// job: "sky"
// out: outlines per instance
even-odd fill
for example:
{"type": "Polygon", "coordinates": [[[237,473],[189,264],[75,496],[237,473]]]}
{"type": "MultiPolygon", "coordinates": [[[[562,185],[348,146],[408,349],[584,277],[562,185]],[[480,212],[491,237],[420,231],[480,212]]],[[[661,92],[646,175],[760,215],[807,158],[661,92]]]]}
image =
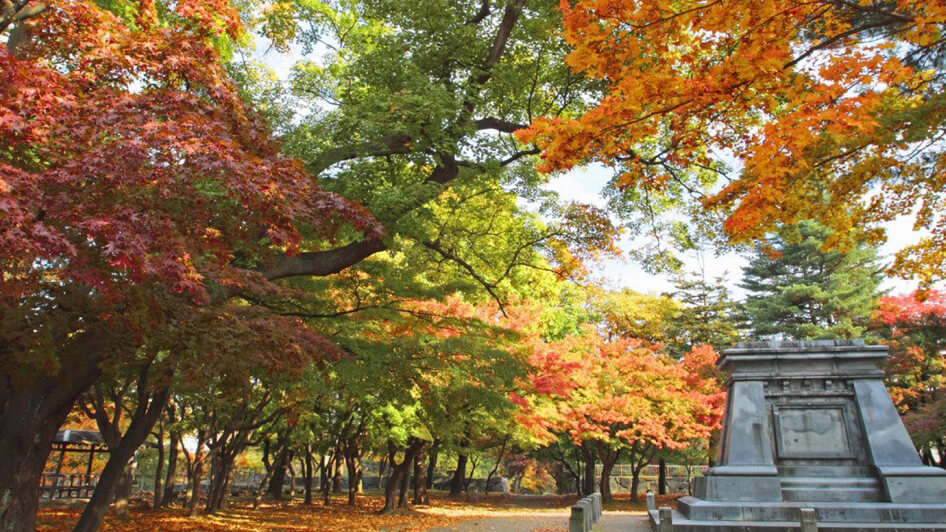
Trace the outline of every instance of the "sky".
{"type": "MultiPolygon", "coordinates": [[[[604,208],[606,201],[601,193],[610,177],[610,170],[599,166],[574,169],[573,171],[551,178],[545,187],[558,193],[562,200],[582,202],[604,208]]],[[[599,283],[612,288],[630,288],[639,292],[656,293],[669,292],[674,289],[668,275],[653,275],[643,270],[640,264],[630,260],[611,259],[603,261],[596,278],[599,283]]],[[[710,252],[703,255],[702,263],[695,254],[683,256],[684,268],[690,271],[703,270],[707,279],[724,278],[734,300],[742,300],[746,294],[739,286],[742,267],[748,264],[748,259],[734,253],[715,256],[710,252]]],[[[918,241],[921,235],[912,230],[913,216],[903,216],[884,226],[888,233],[888,241],[879,249],[879,256],[889,259],[900,248],[918,241]]],[[[886,277],[880,289],[896,294],[913,291],[918,283],[897,278],[886,277]]],[[[632,249],[635,243],[632,239],[624,238],[621,244],[622,250],[632,249]]]]}

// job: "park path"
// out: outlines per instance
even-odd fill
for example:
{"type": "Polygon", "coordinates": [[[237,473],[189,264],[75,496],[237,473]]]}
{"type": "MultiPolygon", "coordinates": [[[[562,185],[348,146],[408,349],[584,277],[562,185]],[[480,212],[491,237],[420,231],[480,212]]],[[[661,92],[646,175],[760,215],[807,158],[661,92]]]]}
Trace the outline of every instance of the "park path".
{"type": "MultiPolygon", "coordinates": [[[[569,511],[567,508],[560,511],[544,511],[538,512],[525,510],[496,512],[493,516],[479,517],[463,521],[449,527],[432,528],[427,532],[567,532],[568,526],[569,511]]],[[[594,532],[650,532],[646,512],[606,511],[594,528],[594,532]]]]}

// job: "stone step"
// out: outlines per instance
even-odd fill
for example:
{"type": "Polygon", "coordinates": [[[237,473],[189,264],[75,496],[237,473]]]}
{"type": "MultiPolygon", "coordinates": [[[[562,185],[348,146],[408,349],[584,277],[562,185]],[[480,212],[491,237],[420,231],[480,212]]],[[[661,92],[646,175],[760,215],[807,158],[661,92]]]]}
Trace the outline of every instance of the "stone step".
{"type": "Polygon", "coordinates": [[[810,502],[814,501],[833,502],[873,502],[880,501],[882,497],[877,488],[831,488],[833,489],[796,487],[794,488],[782,488],[782,495],[784,500],[790,502],[810,502]]]}
{"type": "Polygon", "coordinates": [[[879,483],[877,479],[873,477],[827,477],[813,476],[811,477],[780,477],[779,479],[782,487],[800,487],[821,488],[827,489],[836,488],[854,487],[859,488],[879,488],[879,483]]]}
{"type": "Polygon", "coordinates": [[[808,507],[815,510],[819,523],[838,523],[842,522],[903,524],[908,523],[946,523],[946,503],[928,504],[920,504],[869,502],[806,501],[802,502],[751,502],[707,501],[691,497],[681,497],[676,504],[682,516],[692,520],[759,521],[797,521],[799,508],[808,507]]]}
{"type": "Polygon", "coordinates": [[[834,465],[830,466],[820,465],[792,465],[790,466],[782,465],[777,467],[779,477],[871,477],[875,474],[870,466],[850,465],[834,465]]]}
{"type": "Polygon", "coordinates": [[[792,502],[813,501],[836,502],[869,502],[882,500],[882,495],[878,481],[874,478],[866,477],[857,478],[847,477],[785,477],[780,479],[782,496],[785,501],[792,502]]]}
{"type": "MultiPolygon", "coordinates": [[[[689,518],[675,510],[672,514],[673,532],[801,532],[799,520],[763,521],[703,520],[689,518]]],[[[899,530],[914,532],[939,532],[946,531],[946,523],[896,523],[864,522],[830,523],[818,522],[817,527],[818,532],[885,532],[899,530]]],[[[652,529],[656,530],[659,523],[659,516],[657,510],[649,510],[649,519],[652,529]]]]}

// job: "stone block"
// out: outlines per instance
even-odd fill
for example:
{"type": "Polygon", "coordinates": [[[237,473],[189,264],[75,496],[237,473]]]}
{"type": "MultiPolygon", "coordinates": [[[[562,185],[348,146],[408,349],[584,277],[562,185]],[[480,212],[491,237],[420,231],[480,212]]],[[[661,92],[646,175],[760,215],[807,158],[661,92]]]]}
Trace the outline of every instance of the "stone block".
{"type": "Polygon", "coordinates": [[[724,475],[708,475],[700,479],[696,493],[698,497],[709,500],[728,501],[782,501],[782,496],[780,480],[774,476],[724,475]]]}
{"type": "Polygon", "coordinates": [[[673,528],[672,509],[668,507],[662,507],[658,509],[659,521],[658,532],[673,532],[674,526],[673,528]]]}
{"type": "Polygon", "coordinates": [[[580,502],[571,507],[571,512],[569,522],[569,532],[588,532],[589,528],[587,520],[587,505],[580,502]]]}
{"type": "Polygon", "coordinates": [[[885,497],[891,502],[906,503],[941,503],[946,502],[946,476],[891,476],[882,476],[885,497]]]}
{"type": "Polygon", "coordinates": [[[818,528],[815,511],[813,508],[800,508],[799,511],[800,517],[799,517],[801,528],[801,532],[817,532],[818,528]]]}

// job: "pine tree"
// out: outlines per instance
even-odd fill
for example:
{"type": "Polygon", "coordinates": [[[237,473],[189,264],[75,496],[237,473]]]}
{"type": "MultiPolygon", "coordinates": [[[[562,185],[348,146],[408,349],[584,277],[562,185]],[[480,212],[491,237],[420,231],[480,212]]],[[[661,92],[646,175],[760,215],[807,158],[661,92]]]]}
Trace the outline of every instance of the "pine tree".
{"type": "Polygon", "coordinates": [[[796,225],[782,228],[778,235],[756,248],[751,264],[743,269],[743,281],[741,285],[748,293],[742,312],[752,336],[759,338],[814,339],[829,338],[858,338],[866,331],[872,309],[879,295],[878,289],[881,279],[876,250],[862,243],[846,251],[839,250],[823,251],[823,244],[832,235],[829,229],[814,221],[803,221],[796,225]]]}
{"type": "Polygon", "coordinates": [[[675,291],[668,295],[680,305],[677,313],[669,322],[668,347],[672,355],[678,358],[691,349],[702,344],[710,345],[719,352],[731,346],[737,340],[738,332],[736,325],[736,306],[731,298],[722,275],[709,281],[703,273],[681,273],[674,278],[675,291]]]}

